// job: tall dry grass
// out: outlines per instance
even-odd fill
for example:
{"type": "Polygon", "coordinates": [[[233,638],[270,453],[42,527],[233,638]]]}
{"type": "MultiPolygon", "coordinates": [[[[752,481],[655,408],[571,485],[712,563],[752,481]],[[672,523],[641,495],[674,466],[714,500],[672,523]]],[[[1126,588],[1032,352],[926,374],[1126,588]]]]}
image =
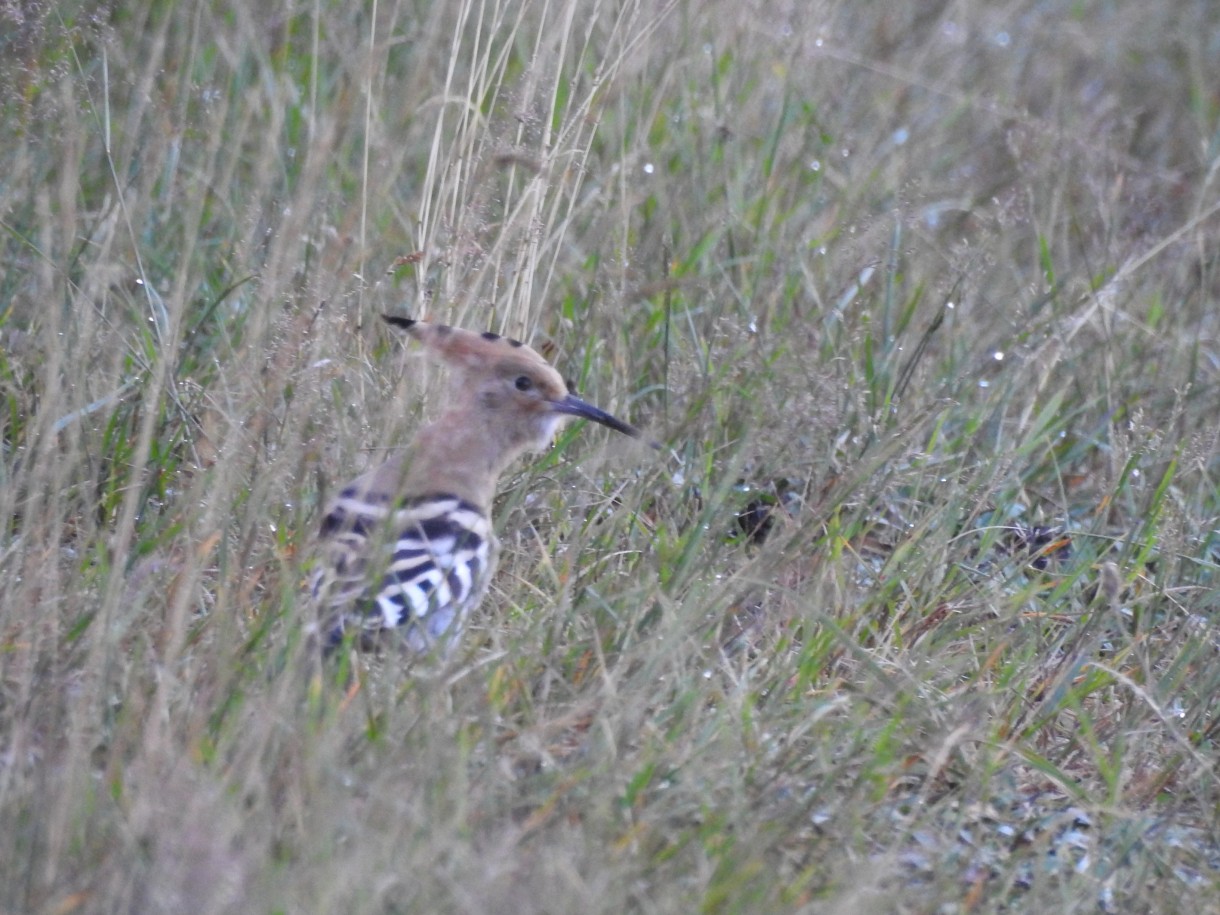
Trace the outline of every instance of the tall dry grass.
{"type": "Polygon", "coordinates": [[[671,3],[390,4],[54,4],[0,10],[0,435],[0,910],[52,912],[745,911],[1209,911],[1217,899],[1216,764],[1217,268],[1217,49],[1207,3],[1154,10],[1102,3],[812,4],[671,3]],[[643,425],[666,445],[661,455],[578,428],[506,482],[496,517],[507,555],[476,630],[449,667],[384,671],[352,692],[339,674],[311,687],[297,670],[301,597],[320,500],[416,426],[439,392],[431,371],[377,326],[384,310],[511,333],[544,348],[589,398],[643,425]]]}

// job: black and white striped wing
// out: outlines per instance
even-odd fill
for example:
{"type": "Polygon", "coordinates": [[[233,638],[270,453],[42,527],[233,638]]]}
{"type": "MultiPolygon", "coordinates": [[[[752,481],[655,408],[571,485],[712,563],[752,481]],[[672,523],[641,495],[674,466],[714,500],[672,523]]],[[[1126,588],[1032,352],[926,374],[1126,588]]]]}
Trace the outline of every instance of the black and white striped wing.
{"type": "Polygon", "coordinates": [[[325,630],[327,647],[336,648],[350,628],[371,635],[386,629],[397,630],[410,650],[428,652],[442,637],[457,635],[469,611],[480,602],[486,592],[494,567],[496,545],[489,521],[476,507],[459,498],[444,495],[421,498],[391,510],[387,502],[349,496],[345,491],[322,523],[328,549],[313,585],[314,596],[329,612],[325,630]]]}

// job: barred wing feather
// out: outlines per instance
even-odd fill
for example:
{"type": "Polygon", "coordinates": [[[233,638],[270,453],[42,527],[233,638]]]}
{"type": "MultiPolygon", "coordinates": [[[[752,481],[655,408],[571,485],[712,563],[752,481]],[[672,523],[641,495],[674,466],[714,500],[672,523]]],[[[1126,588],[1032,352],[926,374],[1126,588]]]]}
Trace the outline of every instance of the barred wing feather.
{"type": "Polygon", "coordinates": [[[337,647],[350,627],[370,636],[383,629],[398,629],[407,647],[416,652],[428,651],[444,637],[458,634],[468,612],[482,600],[495,567],[495,543],[489,520],[473,504],[451,495],[424,496],[392,508],[387,500],[343,492],[323,521],[322,530],[328,549],[313,583],[314,598],[331,613],[325,628],[327,648],[337,647]]]}

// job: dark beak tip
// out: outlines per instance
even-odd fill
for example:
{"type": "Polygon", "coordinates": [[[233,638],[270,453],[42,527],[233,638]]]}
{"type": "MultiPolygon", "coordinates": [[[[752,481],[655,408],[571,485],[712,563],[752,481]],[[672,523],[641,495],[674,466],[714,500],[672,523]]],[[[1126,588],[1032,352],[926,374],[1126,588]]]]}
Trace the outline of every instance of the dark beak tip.
{"type": "Polygon", "coordinates": [[[618,432],[637,438],[641,438],[642,434],[638,429],[607,412],[571,394],[554,404],[555,409],[560,412],[597,423],[618,432]]]}

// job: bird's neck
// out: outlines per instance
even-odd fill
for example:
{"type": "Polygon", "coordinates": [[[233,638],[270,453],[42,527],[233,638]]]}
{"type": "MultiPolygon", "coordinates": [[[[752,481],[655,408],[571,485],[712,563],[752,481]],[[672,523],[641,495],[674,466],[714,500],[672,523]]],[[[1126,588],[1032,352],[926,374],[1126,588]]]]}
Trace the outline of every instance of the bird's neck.
{"type": "Polygon", "coordinates": [[[512,444],[502,427],[489,418],[463,411],[450,411],[420,430],[412,444],[401,492],[404,498],[439,493],[452,494],[468,501],[488,515],[499,475],[523,449],[512,444]]]}

